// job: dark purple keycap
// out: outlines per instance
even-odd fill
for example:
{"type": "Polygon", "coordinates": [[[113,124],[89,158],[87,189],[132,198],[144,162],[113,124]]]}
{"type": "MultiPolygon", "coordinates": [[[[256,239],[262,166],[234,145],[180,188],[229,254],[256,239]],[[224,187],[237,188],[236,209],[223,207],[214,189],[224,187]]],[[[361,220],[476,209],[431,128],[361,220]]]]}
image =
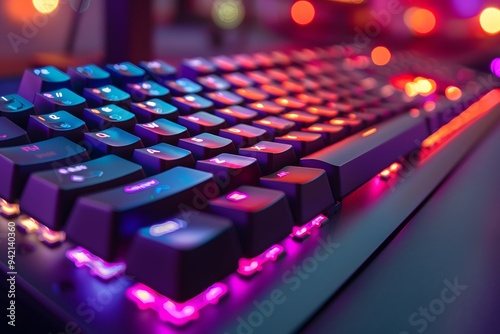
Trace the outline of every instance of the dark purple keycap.
{"type": "Polygon", "coordinates": [[[102,87],[94,88],[85,88],[83,92],[83,96],[87,101],[88,106],[93,108],[102,106],[110,104],[115,104],[121,107],[128,109],[131,99],[130,95],[122,90],[112,85],[107,85],[102,87]]]}
{"type": "Polygon", "coordinates": [[[194,94],[190,94],[183,96],[177,96],[172,98],[172,104],[179,108],[181,114],[185,115],[193,113],[199,111],[205,111],[209,112],[214,110],[214,106],[211,101],[198,95],[194,94]]]}
{"type": "Polygon", "coordinates": [[[244,100],[241,96],[240,96],[229,91],[217,91],[213,92],[205,93],[205,97],[213,102],[216,108],[222,108],[230,106],[239,104],[245,101],[244,100]]]}
{"type": "Polygon", "coordinates": [[[289,120],[284,119],[279,117],[272,116],[268,116],[258,120],[254,120],[252,123],[253,126],[264,129],[265,130],[274,136],[281,136],[287,133],[296,128],[295,123],[289,120]]]}
{"type": "Polygon", "coordinates": [[[223,118],[229,126],[233,126],[240,123],[251,124],[252,120],[256,119],[258,117],[258,113],[250,109],[239,106],[231,106],[229,107],[215,110],[214,115],[223,118]]]}
{"type": "Polygon", "coordinates": [[[52,66],[43,67],[34,69],[25,69],[21,82],[19,86],[18,94],[30,102],[34,101],[36,93],[51,91],[64,88],[70,88],[71,84],[69,76],[63,72],[52,66]]]}
{"type": "Polygon", "coordinates": [[[262,117],[269,116],[275,116],[282,113],[285,109],[285,108],[271,101],[258,101],[260,102],[255,102],[247,104],[246,107],[247,107],[258,112],[262,117]]]}
{"type": "Polygon", "coordinates": [[[156,98],[166,101],[170,101],[170,93],[169,89],[153,81],[143,81],[145,82],[134,83],[130,83],[126,85],[126,90],[131,96],[132,100],[137,102],[151,99],[156,98]]]}
{"type": "Polygon", "coordinates": [[[323,139],[321,135],[322,134],[306,132],[298,131],[292,131],[287,134],[283,136],[279,137],[275,137],[274,141],[278,143],[287,144],[291,145],[293,148],[298,159],[299,158],[317,151],[325,146],[323,139]]]}
{"type": "Polygon", "coordinates": [[[192,152],[196,160],[204,159],[208,159],[214,157],[219,154],[223,153],[227,153],[236,154],[236,149],[232,141],[228,139],[208,133],[203,133],[193,137],[180,139],[178,145],[180,147],[188,150],[192,152]]]}
{"type": "Polygon", "coordinates": [[[8,95],[0,96],[0,116],[5,116],[13,122],[22,127],[26,126],[29,120],[29,116],[35,113],[33,104],[17,94],[10,94],[8,95]]]}
{"type": "Polygon", "coordinates": [[[55,137],[61,136],[73,141],[78,142],[82,140],[84,132],[88,131],[86,124],[80,119],[65,111],[58,111],[53,113],[41,115],[32,115],[28,124],[27,130],[32,141],[40,141],[55,137]]]}
{"type": "Polygon", "coordinates": [[[239,149],[239,154],[244,156],[256,158],[258,162],[263,175],[266,175],[274,172],[288,165],[295,165],[297,162],[297,158],[291,145],[284,144],[266,141],[262,141],[250,147],[239,149]]]}
{"type": "Polygon", "coordinates": [[[184,59],[181,64],[179,70],[179,76],[188,78],[194,80],[198,77],[212,74],[216,72],[216,68],[213,63],[206,59],[202,57],[195,57],[197,58],[184,59]]]}
{"type": "Polygon", "coordinates": [[[84,98],[65,88],[56,90],[42,93],[37,93],[34,102],[35,110],[37,114],[45,114],[50,113],[61,110],[64,110],[78,117],[82,117],[83,113],[83,109],[88,106],[84,98]]]}
{"type": "Polygon", "coordinates": [[[132,132],[137,121],[134,114],[114,104],[111,104],[100,107],[94,108],[85,108],[83,118],[91,131],[103,130],[112,127],[117,127],[129,132],[132,132]]]}
{"type": "Polygon", "coordinates": [[[27,134],[25,130],[21,128],[16,124],[11,121],[5,117],[0,117],[0,148],[3,147],[15,146],[19,145],[28,144],[30,141],[27,134]]]}
{"type": "Polygon", "coordinates": [[[302,131],[316,133],[321,135],[325,144],[325,145],[329,145],[333,143],[337,142],[345,138],[348,134],[348,130],[345,126],[326,124],[317,123],[307,128],[303,128],[302,131]]]}
{"type": "Polygon", "coordinates": [[[205,132],[217,134],[219,130],[226,127],[226,123],[224,119],[213,115],[203,111],[189,115],[183,116],[179,116],[178,121],[179,124],[186,127],[191,135],[196,135],[205,132]]]}
{"type": "Polygon", "coordinates": [[[203,76],[196,79],[197,83],[201,85],[202,86],[204,90],[209,91],[228,90],[231,86],[228,82],[219,76],[217,75],[206,75],[208,76],[203,76]]]}
{"type": "Polygon", "coordinates": [[[105,69],[110,73],[112,84],[120,88],[125,89],[127,84],[134,83],[138,83],[144,81],[146,73],[143,69],[129,62],[121,62],[123,63],[110,64],[106,65],[105,69]]]}
{"type": "Polygon", "coordinates": [[[173,145],[177,145],[179,139],[189,137],[189,133],[186,127],[183,126],[165,119],[158,119],[152,122],[139,124],[135,125],[134,133],[141,138],[146,145],[153,145],[162,142],[168,143],[173,145]]]}
{"type": "Polygon", "coordinates": [[[137,119],[140,123],[153,121],[162,118],[167,119],[172,121],[176,121],[179,114],[177,107],[174,106],[162,100],[158,99],[152,99],[144,102],[131,103],[130,107],[130,111],[134,113],[137,119]]]}
{"type": "Polygon", "coordinates": [[[147,175],[153,175],[168,170],[177,166],[182,166],[191,168],[195,168],[195,161],[191,152],[187,150],[171,145],[164,143],[160,143],[146,148],[137,149],[134,151],[133,160],[142,166],[147,175]]]}
{"type": "Polygon", "coordinates": [[[221,129],[219,132],[219,136],[232,140],[237,148],[245,147],[253,145],[262,140],[272,139],[272,135],[264,129],[259,128],[245,124],[239,124],[225,129],[221,129]]]}
{"type": "Polygon", "coordinates": [[[72,90],[78,94],[82,94],[85,87],[90,88],[94,88],[101,87],[106,85],[111,84],[110,74],[99,67],[93,64],[88,64],[88,65],[76,67],[72,67],[68,68],[67,73],[71,78],[72,90]]]}
{"type": "Polygon", "coordinates": [[[135,149],[144,147],[141,139],[119,128],[114,127],[98,132],[89,132],[84,134],[84,140],[89,150],[90,155],[94,158],[100,157],[109,154],[115,154],[126,159],[130,160],[135,149]]]}
{"type": "Polygon", "coordinates": [[[184,78],[180,78],[178,79],[169,81],[167,80],[162,84],[171,91],[174,96],[182,96],[188,94],[196,94],[202,92],[202,87],[198,84],[190,79],[184,78]]]}
{"type": "Polygon", "coordinates": [[[171,80],[175,79],[176,75],[176,68],[160,60],[154,60],[152,61],[143,61],[139,63],[139,66],[144,69],[151,78],[160,84],[166,80],[171,80]]]}

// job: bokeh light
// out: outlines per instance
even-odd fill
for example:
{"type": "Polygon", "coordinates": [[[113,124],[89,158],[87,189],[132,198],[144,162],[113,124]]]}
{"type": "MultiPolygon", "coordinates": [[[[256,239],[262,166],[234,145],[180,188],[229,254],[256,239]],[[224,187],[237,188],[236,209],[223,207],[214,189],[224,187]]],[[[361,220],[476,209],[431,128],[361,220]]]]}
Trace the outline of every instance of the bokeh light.
{"type": "Polygon", "coordinates": [[[59,2],[59,0],[33,0],[33,5],[37,11],[43,14],[48,14],[52,12],[57,9],[59,2]]]}
{"type": "Polygon", "coordinates": [[[416,7],[412,7],[407,9],[404,15],[404,21],[409,30],[414,33],[418,35],[422,35],[429,34],[435,28],[436,24],[436,18],[434,14],[430,10],[416,7]]]}
{"type": "Polygon", "coordinates": [[[371,54],[371,58],[374,64],[379,66],[383,66],[390,62],[391,57],[391,53],[386,47],[382,46],[377,46],[372,50],[371,54]]]}
{"type": "Polygon", "coordinates": [[[479,18],[480,24],[483,30],[487,33],[492,35],[496,34],[500,32],[500,9],[492,7],[488,7],[482,11],[479,18]]]}
{"type": "Polygon", "coordinates": [[[490,67],[492,73],[497,76],[500,77],[500,58],[496,58],[492,60],[490,67]]]}
{"type": "Polygon", "coordinates": [[[482,4],[483,0],[452,0],[452,5],[456,13],[460,16],[465,18],[469,18],[474,16],[478,14],[479,13],[482,6],[482,4]]]}
{"type": "Polygon", "coordinates": [[[462,92],[460,88],[453,86],[448,86],[445,90],[445,95],[449,100],[454,101],[460,99],[462,95],[462,92]]]}
{"type": "Polygon", "coordinates": [[[214,2],[212,9],[212,18],[215,24],[219,27],[223,29],[233,29],[239,26],[242,22],[244,18],[245,14],[245,9],[243,4],[241,0],[218,0],[214,2]]]}
{"type": "Polygon", "coordinates": [[[313,5],[308,1],[297,1],[292,5],[291,10],[291,16],[294,22],[300,25],[306,25],[310,23],[314,19],[315,15],[315,9],[313,5]]]}

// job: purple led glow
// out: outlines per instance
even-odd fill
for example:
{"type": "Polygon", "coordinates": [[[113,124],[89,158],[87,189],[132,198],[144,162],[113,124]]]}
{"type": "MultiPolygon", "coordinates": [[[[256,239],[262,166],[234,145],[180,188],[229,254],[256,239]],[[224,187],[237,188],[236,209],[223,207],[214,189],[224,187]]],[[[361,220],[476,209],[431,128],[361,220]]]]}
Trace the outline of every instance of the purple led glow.
{"type": "Polygon", "coordinates": [[[226,196],[227,199],[234,202],[238,202],[248,198],[248,194],[242,193],[243,192],[234,191],[232,192],[226,196]]]}
{"type": "Polygon", "coordinates": [[[467,18],[472,17],[478,14],[481,8],[481,7],[483,0],[452,0],[453,6],[457,14],[462,17],[467,18]]]}
{"type": "Polygon", "coordinates": [[[158,180],[152,179],[140,183],[124,187],[124,191],[127,193],[131,194],[134,193],[150,188],[159,184],[158,180]]]}
{"type": "Polygon", "coordinates": [[[109,263],[103,260],[81,247],[77,247],[67,251],[66,256],[72,261],[73,261],[78,268],[85,266],[89,268],[91,273],[92,274],[97,276],[104,280],[108,280],[114,277],[118,276],[124,272],[126,267],[124,263],[120,262],[116,263],[109,263]]]}
{"type": "Polygon", "coordinates": [[[280,245],[274,245],[267,250],[263,253],[251,259],[240,258],[239,263],[239,268],[237,269],[238,273],[245,276],[249,276],[253,275],[262,270],[264,264],[270,261],[276,261],[280,255],[284,253],[284,248],[280,245]]]}
{"type": "Polygon", "coordinates": [[[126,290],[127,297],[135,303],[139,309],[144,310],[150,308],[156,311],[159,315],[160,319],[178,326],[181,326],[199,317],[199,312],[205,307],[211,304],[217,304],[222,297],[228,293],[228,287],[224,284],[220,283],[216,283],[200,294],[189,300],[183,303],[178,303],[160,294],[143,284],[138,283],[126,290]]]}
{"type": "Polygon", "coordinates": [[[490,67],[492,73],[498,77],[500,77],[500,58],[496,58],[492,60],[490,67]]]}
{"type": "Polygon", "coordinates": [[[320,214],[313,219],[307,223],[301,226],[294,226],[290,235],[291,236],[296,239],[303,239],[310,235],[315,229],[319,229],[322,225],[328,221],[327,217],[321,214],[320,214]]]}

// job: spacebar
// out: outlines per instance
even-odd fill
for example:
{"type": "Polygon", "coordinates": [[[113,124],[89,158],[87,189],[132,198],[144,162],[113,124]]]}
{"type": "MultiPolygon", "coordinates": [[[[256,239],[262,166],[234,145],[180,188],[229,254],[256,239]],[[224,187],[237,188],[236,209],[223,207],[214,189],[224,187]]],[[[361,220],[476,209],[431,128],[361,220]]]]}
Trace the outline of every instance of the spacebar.
{"type": "Polygon", "coordinates": [[[411,151],[420,147],[421,143],[429,134],[424,117],[414,117],[404,114],[365,131],[352,136],[301,159],[300,166],[320,168],[326,171],[335,198],[339,200],[363,184],[400,157],[408,155],[411,151]]]}

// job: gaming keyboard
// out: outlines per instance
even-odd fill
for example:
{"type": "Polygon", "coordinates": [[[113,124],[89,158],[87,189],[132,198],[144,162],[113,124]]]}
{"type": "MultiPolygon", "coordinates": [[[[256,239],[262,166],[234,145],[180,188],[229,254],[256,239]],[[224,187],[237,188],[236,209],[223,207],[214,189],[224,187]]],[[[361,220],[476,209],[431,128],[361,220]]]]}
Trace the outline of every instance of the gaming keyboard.
{"type": "Polygon", "coordinates": [[[40,314],[50,314],[56,333],[288,333],[296,331],[383,248],[490,128],[499,123],[500,86],[492,76],[453,64],[446,64],[409,52],[395,53],[388,64],[380,67],[348,45],[298,50],[186,59],[177,67],[160,60],[99,66],[91,64],[61,70],[52,66],[25,69],[17,91],[0,96],[0,187],[1,269],[9,281],[7,289],[34,301],[40,314]]]}

